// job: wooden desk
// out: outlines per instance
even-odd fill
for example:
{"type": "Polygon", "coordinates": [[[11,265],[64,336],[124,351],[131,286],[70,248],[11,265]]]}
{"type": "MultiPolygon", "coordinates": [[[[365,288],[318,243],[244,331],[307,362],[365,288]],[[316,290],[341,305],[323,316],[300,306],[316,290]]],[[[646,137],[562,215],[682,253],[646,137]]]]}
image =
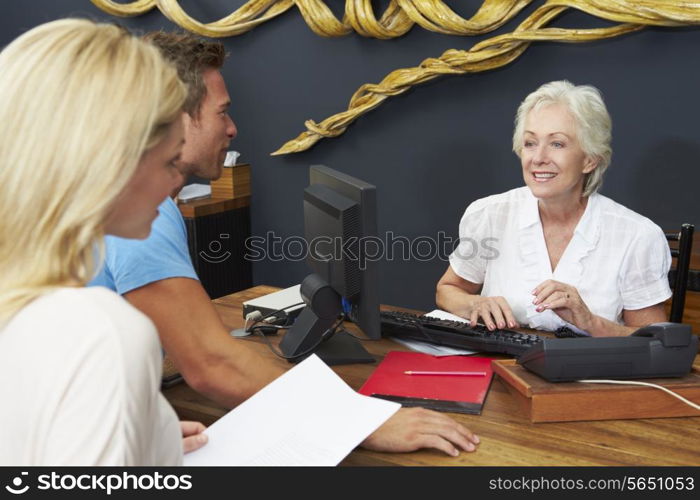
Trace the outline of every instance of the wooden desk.
{"type": "MultiPolygon", "coordinates": [[[[455,459],[431,450],[402,454],[377,453],[358,448],[343,461],[342,465],[365,465],[452,466],[460,465],[517,466],[582,466],[605,465],[649,466],[668,465],[700,465],[700,417],[671,418],[638,420],[531,424],[508,392],[502,381],[496,378],[487,397],[482,416],[451,414],[481,437],[481,445],[475,453],[463,453],[455,459]]],[[[227,412],[221,407],[197,394],[184,384],[163,391],[181,418],[195,419],[210,424],[227,412]]],[[[231,328],[243,326],[241,302],[277,290],[271,287],[259,286],[218,299],[214,301],[226,325],[231,328]]],[[[333,368],[350,386],[358,390],[376,365],[342,365],[333,368]]],[[[390,350],[407,350],[401,346],[387,339],[363,343],[366,348],[380,359],[390,350]]],[[[288,369],[289,363],[273,355],[259,339],[244,338],[231,341],[252,343],[264,357],[288,369]]]]}

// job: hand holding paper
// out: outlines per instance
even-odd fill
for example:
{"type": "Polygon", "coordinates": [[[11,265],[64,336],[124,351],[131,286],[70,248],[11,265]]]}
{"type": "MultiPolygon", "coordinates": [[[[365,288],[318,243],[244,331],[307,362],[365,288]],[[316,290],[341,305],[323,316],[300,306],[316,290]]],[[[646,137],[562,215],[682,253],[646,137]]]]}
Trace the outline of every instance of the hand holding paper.
{"type": "Polygon", "coordinates": [[[180,425],[183,438],[183,450],[185,454],[192,452],[200,448],[206,444],[208,440],[207,435],[203,432],[207,429],[202,423],[193,421],[180,421],[180,425]]]}
{"type": "Polygon", "coordinates": [[[316,356],[312,355],[277,379],[213,424],[204,432],[209,438],[208,444],[184,457],[184,465],[210,465],[335,466],[364,439],[381,425],[400,408],[398,404],[358,395],[316,356]]]}

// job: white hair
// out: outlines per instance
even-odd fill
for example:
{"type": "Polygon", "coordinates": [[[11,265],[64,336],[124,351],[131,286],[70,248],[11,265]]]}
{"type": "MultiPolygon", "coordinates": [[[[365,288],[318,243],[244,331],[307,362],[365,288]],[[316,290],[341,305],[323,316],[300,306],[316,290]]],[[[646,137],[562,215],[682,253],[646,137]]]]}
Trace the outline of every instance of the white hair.
{"type": "Polygon", "coordinates": [[[593,171],[585,175],[583,190],[582,196],[588,196],[597,191],[602,185],[604,173],[609,166],[612,154],[611,141],[611,119],[598,89],[589,85],[576,86],[565,80],[549,82],[541,86],[525,98],[519,107],[516,116],[513,137],[513,151],[520,157],[523,146],[525,120],[530,111],[537,110],[550,105],[563,104],[571,114],[575,122],[577,139],[584,153],[595,160],[597,164],[593,171]]]}

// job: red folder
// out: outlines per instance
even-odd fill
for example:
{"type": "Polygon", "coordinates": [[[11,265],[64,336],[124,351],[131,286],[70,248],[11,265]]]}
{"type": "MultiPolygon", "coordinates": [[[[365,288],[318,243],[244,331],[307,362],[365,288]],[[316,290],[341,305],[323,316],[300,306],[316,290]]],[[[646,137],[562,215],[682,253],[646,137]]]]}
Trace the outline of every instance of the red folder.
{"type": "Polygon", "coordinates": [[[419,406],[439,411],[476,414],[480,414],[493,377],[491,366],[492,358],[467,356],[434,356],[422,353],[412,352],[390,351],[358,392],[362,394],[398,402],[405,406],[419,406]],[[422,371],[445,372],[449,371],[470,372],[485,372],[487,376],[435,375],[407,375],[404,371],[422,371]]]}

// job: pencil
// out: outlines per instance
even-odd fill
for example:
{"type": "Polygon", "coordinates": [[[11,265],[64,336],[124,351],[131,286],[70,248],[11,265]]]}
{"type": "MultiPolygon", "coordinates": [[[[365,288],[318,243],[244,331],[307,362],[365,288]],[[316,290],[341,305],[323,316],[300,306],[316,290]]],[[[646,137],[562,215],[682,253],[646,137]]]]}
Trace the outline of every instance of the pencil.
{"type": "Polygon", "coordinates": [[[486,376],[486,372],[476,372],[454,371],[404,371],[404,374],[409,375],[434,375],[457,376],[486,376]]]}

